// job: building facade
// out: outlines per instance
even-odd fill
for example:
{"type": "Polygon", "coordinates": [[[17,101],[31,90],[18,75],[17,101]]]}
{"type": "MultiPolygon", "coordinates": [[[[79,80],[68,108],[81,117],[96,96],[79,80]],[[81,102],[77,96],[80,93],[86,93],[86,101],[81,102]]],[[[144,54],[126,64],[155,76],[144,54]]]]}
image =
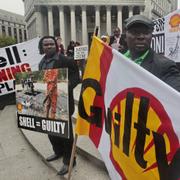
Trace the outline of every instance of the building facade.
{"type": "Polygon", "coordinates": [[[24,41],[27,40],[27,35],[26,24],[24,20],[24,16],[23,16],[3,10],[0,9],[0,36],[10,36],[16,39],[16,42],[19,43],[24,41]]]}
{"type": "Polygon", "coordinates": [[[89,44],[92,35],[96,26],[100,27],[99,28],[99,35],[106,34],[111,35],[114,28],[118,26],[123,32],[124,26],[124,20],[129,17],[136,14],[143,14],[153,19],[164,16],[165,15],[172,11],[172,0],[83,0],[23,0],[25,8],[25,20],[27,24],[28,35],[29,39],[39,36],[49,35],[58,36],[60,35],[66,48],[69,41],[72,40],[80,42],[82,44],[89,44]]]}
{"type": "Polygon", "coordinates": [[[180,0],[174,0],[170,1],[172,2],[172,7],[171,5],[172,11],[176,10],[178,6],[178,1],[180,0]]]}

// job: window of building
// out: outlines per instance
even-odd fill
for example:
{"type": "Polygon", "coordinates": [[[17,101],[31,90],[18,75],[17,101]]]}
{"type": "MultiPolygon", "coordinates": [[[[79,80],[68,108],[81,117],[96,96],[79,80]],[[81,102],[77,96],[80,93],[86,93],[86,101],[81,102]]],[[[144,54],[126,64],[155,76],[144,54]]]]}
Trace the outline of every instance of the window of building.
{"type": "Polygon", "coordinates": [[[140,10],[139,6],[135,6],[133,9],[133,15],[140,14],[140,10]]]}
{"type": "Polygon", "coordinates": [[[22,31],[23,30],[19,29],[19,34],[20,42],[22,42],[23,41],[22,36],[22,31]]]}
{"type": "Polygon", "coordinates": [[[5,35],[6,34],[5,31],[5,26],[3,24],[2,29],[2,34],[5,35]]]}
{"type": "Polygon", "coordinates": [[[12,36],[11,27],[8,27],[8,32],[9,36],[12,36]]]}
{"type": "Polygon", "coordinates": [[[24,40],[27,40],[26,30],[24,30],[24,40]]]}
{"type": "Polygon", "coordinates": [[[18,29],[14,28],[14,37],[16,40],[17,42],[17,30],[18,29]]]}

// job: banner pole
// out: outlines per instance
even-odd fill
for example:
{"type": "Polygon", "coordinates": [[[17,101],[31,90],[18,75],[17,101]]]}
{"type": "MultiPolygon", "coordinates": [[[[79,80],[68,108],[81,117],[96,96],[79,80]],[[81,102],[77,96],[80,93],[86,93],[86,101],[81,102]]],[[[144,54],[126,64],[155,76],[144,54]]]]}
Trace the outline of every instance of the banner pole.
{"type": "Polygon", "coordinates": [[[99,27],[97,26],[96,26],[94,31],[94,35],[97,36],[98,36],[99,27]]]}
{"type": "Polygon", "coordinates": [[[76,151],[76,145],[78,136],[79,135],[75,134],[75,138],[74,139],[72,151],[70,161],[68,172],[68,179],[66,180],[70,180],[72,170],[74,161],[74,159],[76,151]]]}

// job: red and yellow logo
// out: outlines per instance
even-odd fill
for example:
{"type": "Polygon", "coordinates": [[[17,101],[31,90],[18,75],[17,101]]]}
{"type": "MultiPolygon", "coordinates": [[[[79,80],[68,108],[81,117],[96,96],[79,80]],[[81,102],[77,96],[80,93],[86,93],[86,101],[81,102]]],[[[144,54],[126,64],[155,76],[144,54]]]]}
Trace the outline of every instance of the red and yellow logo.
{"type": "Polygon", "coordinates": [[[150,180],[155,179],[168,180],[166,179],[178,180],[180,177],[179,169],[180,171],[180,146],[178,138],[175,133],[170,119],[163,106],[154,96],[147,92],[142,89],[136,88],[131,88],[125,90],[117,95],[112,101],[110,107],[108,111],[108,119],[109,127],[107,124],[106,126],[111,138],[111,149],[110,156],[112,163],[123,179],[129,179],[127,180],[136,179],[143,179],[150,180]]]}
{"type": "Polygon", "coordinates": [[[175,15],[171,16],[169,23],[172,28],[178,27],[180,24],[180,14],[173,14],[175,15]]]}
{"type": "Polygon", "coordinates": [[[20,112],[22,112],[23,106],[21,103],[17,103],[16,107],[17,105],[17,110],[20,112]]]}

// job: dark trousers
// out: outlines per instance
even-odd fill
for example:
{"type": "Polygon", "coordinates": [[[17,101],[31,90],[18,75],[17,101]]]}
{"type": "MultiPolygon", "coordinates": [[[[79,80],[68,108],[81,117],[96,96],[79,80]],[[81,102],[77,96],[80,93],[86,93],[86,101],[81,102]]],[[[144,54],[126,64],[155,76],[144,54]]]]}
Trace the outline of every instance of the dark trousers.
{"type": "Polygon", "coordinates": [[[73,135],[73,131],[71,118],[68,119],[70,119],[69,122],[70,129],[69,134],[70,132],[70,137],[69,139],[58,137],[59,136],[48,135],[48,137],[52,145],[52,147],[54,151],[54,153],[61,156],[62,154],[63,158],[63,163],[67,165],[69,165],[70,161],[72,148],[74,139],[73,135]]]}

